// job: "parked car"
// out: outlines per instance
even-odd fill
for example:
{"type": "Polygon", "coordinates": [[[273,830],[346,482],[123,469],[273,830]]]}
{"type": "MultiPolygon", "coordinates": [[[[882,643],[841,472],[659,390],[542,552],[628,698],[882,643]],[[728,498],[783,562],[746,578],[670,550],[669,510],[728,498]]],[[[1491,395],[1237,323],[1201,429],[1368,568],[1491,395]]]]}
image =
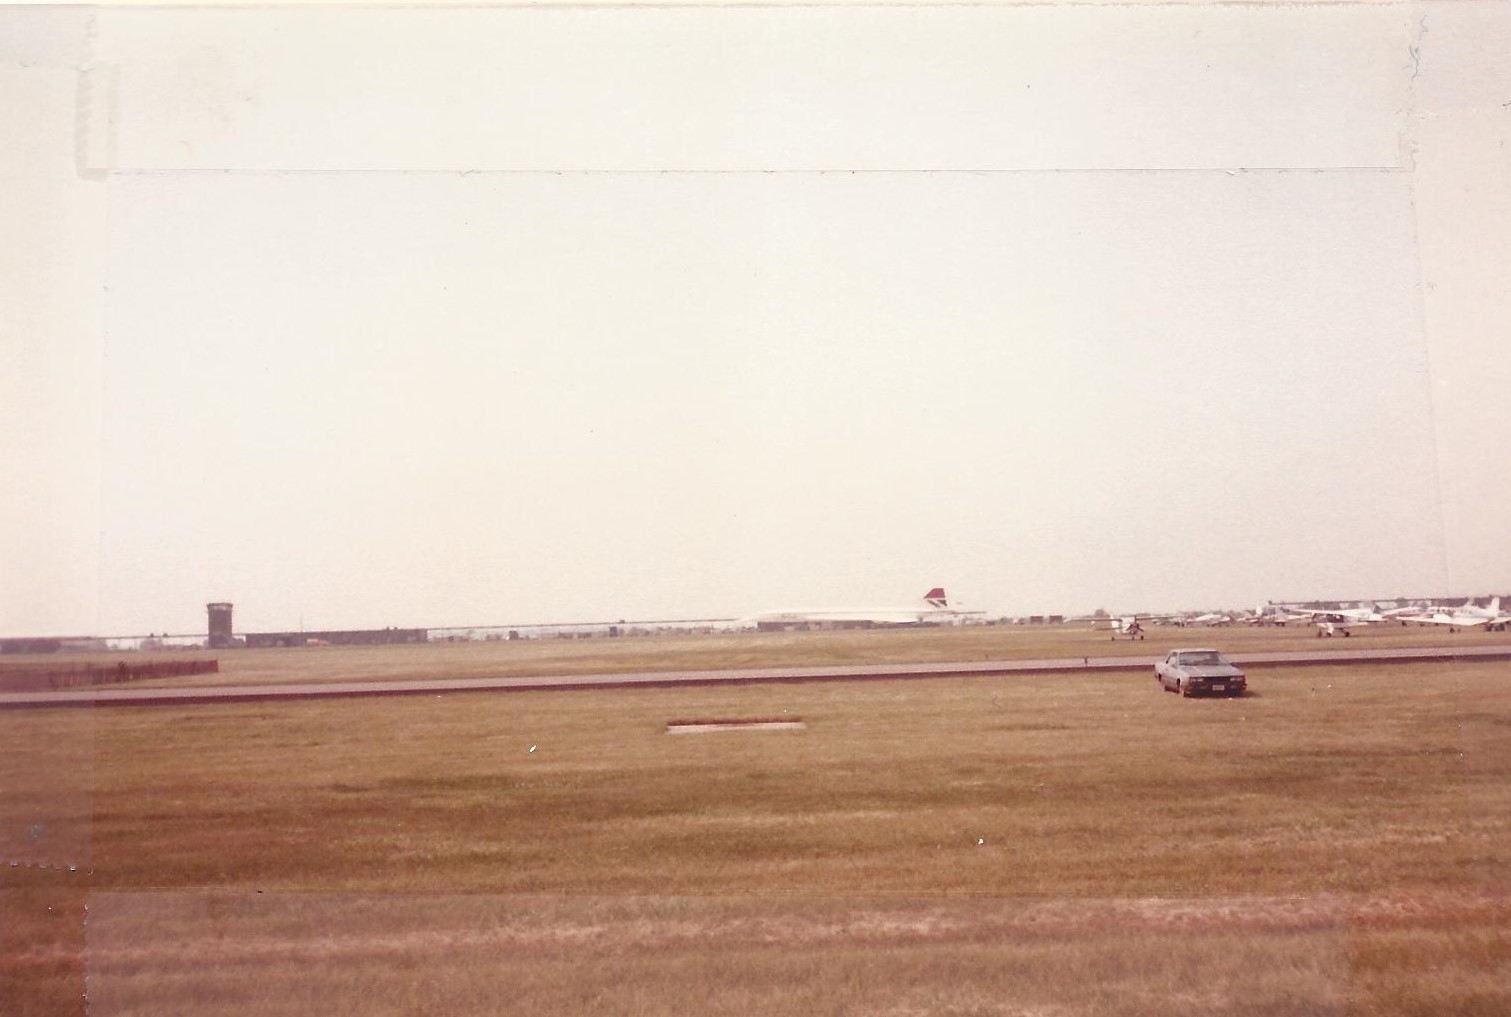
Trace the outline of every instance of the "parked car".
{"type": "Polygon", "coordinates": [[[1175,692],[1183,696],[1205,693],[1239,696],[1246,692],[1246,678],[1243,672],[1226,659],[1218,650],[1207,648],[1173,649],[1155,668],[1155,675],[1164,690],[1175,692]]]}

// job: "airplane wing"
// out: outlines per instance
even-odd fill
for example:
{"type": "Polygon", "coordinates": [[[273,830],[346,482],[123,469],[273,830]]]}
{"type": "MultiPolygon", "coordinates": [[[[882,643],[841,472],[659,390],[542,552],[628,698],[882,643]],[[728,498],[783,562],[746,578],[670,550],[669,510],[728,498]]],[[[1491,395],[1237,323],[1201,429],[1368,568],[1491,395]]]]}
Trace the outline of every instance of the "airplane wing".
{"type": "Polygon", "coordinates": [[[1328,609],[1314,609],[1295,607],[1284,605],[1273,605],[1294,614],[1298,618],[1308,617],[1321,621],[1328,621],[1356,626],[1384,622],[1386,618],[1382,613],[1366,608],[1328,609]]]}
{"type": "Polygon", "coordinates": [[[1396,620],[1420,624],[1432,624],[1459,627],[1469,627],[1487,624],[1493,620],[1490,616],[1449,614],[1439,612],[1430,614],[1403,615],[1397,616],[1396,620]]]}
{"type": "Polygon", "coordinates": [[[1292,617],[1297,619],[1322,615],[1335,616],[1341,614],[1339,610],[1312,609],[1282,604],[1272,604],[1271,606],[1288,613],[1292,617]]]}

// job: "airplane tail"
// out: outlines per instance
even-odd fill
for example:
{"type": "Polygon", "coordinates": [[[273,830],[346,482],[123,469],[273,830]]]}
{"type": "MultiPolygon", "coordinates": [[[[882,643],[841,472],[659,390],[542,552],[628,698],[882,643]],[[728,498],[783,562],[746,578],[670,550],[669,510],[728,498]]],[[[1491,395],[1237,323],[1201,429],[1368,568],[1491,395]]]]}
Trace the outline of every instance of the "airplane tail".
{"type": "Polygon", "coordinates": [[[1489,613],[1498,615],[1500,612],[1500,597],[1498,596],[1491,600],[1486,609],[1489,613]]]}
{"type": "Polygon", "coordinates": [[[932,607],[936,609],[946,609],[948,606],[946,595],[944,589],[936,587],[927,592],[924,596],[924,600],[932,607]]]}

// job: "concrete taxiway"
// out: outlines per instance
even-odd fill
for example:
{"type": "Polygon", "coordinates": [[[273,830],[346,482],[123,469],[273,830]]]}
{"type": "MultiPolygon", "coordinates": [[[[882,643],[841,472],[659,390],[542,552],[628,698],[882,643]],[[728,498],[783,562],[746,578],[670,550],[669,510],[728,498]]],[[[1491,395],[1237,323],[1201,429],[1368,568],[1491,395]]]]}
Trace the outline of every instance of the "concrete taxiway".
{"type": "MultiPolygon", "coordinates": [[[[167,688],[99,688],[0,693],[0,709],[75,708],[122,706],[174,706],[386,696],[637,688],[655,688],[797,682],[883,680],[1152,671],[1155,657],[1131,656],[964,662],[936,664],[905,664],[506,677],[167,688]]],[[[1297,651],[1229,655],[1242,668],[1305,666],[1511,661],[1511,644],[1493,646],[1297,651]]]]}

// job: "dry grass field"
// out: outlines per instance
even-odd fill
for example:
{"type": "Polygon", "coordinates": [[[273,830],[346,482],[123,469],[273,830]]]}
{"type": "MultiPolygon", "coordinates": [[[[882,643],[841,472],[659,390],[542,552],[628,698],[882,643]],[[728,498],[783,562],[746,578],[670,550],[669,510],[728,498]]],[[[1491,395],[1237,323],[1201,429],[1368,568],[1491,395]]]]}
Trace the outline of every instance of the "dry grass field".
{"type": "MultiPolygon", "coordinates": [[[[1180,700],[1140,673],[518,694],[0,714],[0,859],[0,941],[0,1013],[78,1013],[101,1014],[487,1014],[1286,1015],[1511,1014],[1511,664],[1461,664],[1258,670],[1243,700],[1180,700]],[[673,719],[801,717],[806,730],[666,735],[673,719]]],[[[370,654],[421,654],[492,646],[279,652],[289,667],[343,658],[341,677],[372,677],[370,654]]],[[[1241,648],[1225,634],[1185,632],[1174,641],[1241,648]]],[[[1038,644],[1021,656],[1073,656],[1038,644]]],[[[1116,652],[1158,653],[1154,639],[1116,652]]]]}

